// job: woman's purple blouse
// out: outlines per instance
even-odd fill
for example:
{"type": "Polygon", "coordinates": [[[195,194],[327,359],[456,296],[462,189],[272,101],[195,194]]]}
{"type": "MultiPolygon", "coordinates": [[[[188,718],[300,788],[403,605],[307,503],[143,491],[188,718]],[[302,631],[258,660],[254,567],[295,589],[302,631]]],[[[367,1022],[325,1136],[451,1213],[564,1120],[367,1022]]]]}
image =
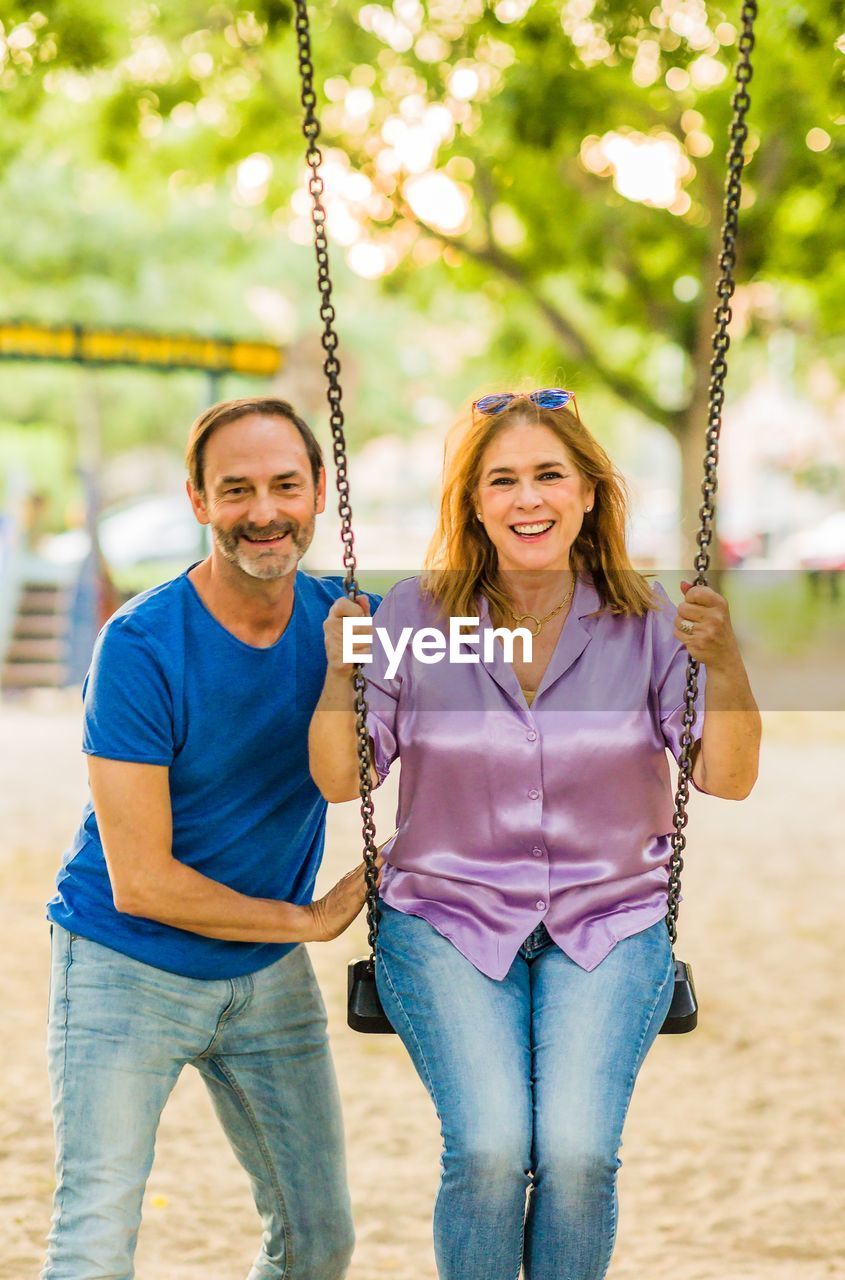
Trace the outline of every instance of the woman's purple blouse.
{"type": "MultiPolygon", "coordinates": [[[[659,583],[654,588],[659,607],[640,619],[601,612],[598,594],[590,582],[579,577],[569,614],[530,710],[498,640],[494,660],[484,663],[482,644],[460,646],[483,660],[473,664],[419,663],[408,646],[394,677],[387,678],[384,651],[374,634],[372,664],[364,668],[368,679],[369,727],[380,782],[395,759],[402,758],[396,834],[386,848],[381,897],[394,908],[426,919],[484,974],[499,980],[507,973],[521,944],[542,920],[560,948],[583,969],[593,970],[618,941],[646,928],[665,915],[674,799],[666,746],[679,757],[688,653],[673,636],[674,606],[659,583]]],[[[375,612],[374,628],[384,628],[394,645],[402,628],[434,626],[448,636],[448,625],[414,578],[398,582],[375,612]]],[[[700,737],[704,703],[702,667],[694,737],[700,737]]],[[[491,627],[486,599],[479,603],[481,637],[491,627]]]]}

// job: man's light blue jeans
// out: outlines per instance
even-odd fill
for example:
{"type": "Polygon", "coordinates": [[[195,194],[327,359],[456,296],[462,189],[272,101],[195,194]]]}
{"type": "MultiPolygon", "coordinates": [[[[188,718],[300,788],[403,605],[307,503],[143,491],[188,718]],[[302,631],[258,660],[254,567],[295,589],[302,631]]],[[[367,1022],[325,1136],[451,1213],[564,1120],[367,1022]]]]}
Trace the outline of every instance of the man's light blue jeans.
{"type": "Polygon", "coordinates": [[[48,1045],[57,1151],[57,1184],[48,1254],[41,1280],[130,1280],[144,1192],[151,1166],[159,1117],[183,1067],[189,1062],[200,1071],[232,1148],[248,1175],[263,1228],[263,1241],[248,1280],[342,1280],[351,1258],[353,1239],[339,1100],[327,1039],[325,1011],[306,949],[300,946],[260,972],[231,980],[204,981],[177,976],[131,959],[54,925],[48,1045]]]}
{"type": "Polygon", "coordinates": [[[523,945],[504,981],[485,977],[427,922],[382,904],[377,956],[377,982],[384,1008],[406,1046],[438,1112],[443,1139],[442,1176],[434,1213],[435,1252],[440,1280],[515,1280],[523,1266],[526,1280],[603,1280],[611,1260],[617,1221],[616,1178],[622,1129],[637,1074],[671,1004],[674,965],[664,920],[620,942],[594,970],[587,973],[565,955],[540,924],[523,945]]]}

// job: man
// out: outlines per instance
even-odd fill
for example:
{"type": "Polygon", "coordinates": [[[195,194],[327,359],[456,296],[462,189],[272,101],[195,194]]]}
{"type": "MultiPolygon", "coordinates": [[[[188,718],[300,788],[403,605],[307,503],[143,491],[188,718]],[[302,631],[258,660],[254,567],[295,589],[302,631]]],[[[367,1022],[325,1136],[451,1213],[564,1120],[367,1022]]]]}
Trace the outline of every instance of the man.
{"type": "Polygon", "coordinates": [[[326,500],[321,451],[309,428],[283,400],[255,399],[217,403],[194,422],[187,447],[188,493],[197,520],[211,527],[213,547],[207,560],[122,606],[101,632],[85,687],[84,737],[92,797],[60,871],[56,895],[49,904],[53,950],[48,1047],[57,1147],[57,1187],[44,1280],[129,1280],[159,1117],[184,1064],[200,1070],[231,1145],[249,1175],[264,1239],[248,1280],[340,1280],[347,1270],[353,1243],[338,1097],[327,1040],[324,1008],[303,942],[333,939],[356,917],[366,897],[362,867],[352,871],[318,902],[311,898],[324,840],[325,805],[308,772],[307,729],[326,674],[322,624],[342,587],[296,571],[326,500]]]}

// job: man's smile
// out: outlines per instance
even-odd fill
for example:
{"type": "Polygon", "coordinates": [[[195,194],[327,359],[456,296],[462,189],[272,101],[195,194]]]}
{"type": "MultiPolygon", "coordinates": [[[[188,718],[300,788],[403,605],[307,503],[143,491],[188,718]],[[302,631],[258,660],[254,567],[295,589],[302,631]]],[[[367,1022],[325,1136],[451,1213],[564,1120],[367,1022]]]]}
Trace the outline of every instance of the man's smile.
{"type": "Polygon", "coordinates": [[[271,547],[279,546],[284,540],[290,536],[290,530],[281,533],[259,534],[248,534],[244,533],[240,535],[242,540],[254,545],[260,545],[266,547],[271,547]]]}

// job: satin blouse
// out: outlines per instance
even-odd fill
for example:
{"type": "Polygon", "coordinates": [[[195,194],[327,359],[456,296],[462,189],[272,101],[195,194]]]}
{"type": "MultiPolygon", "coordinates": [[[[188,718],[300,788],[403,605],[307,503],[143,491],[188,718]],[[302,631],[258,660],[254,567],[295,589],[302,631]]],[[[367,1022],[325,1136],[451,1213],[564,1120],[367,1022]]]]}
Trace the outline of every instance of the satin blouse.
{"type": "MultiPolygon", "coordinates": [[[[395,759],[401,758],[397,832],[385,848],[381,895],[392,908],[424,918],[484,974],[499,980],[506,975],[521,944],[542,920],[561,950],[586,971],[595,968],[618,941],[650,926],[665,915],[674,800],[666,747],[679,757],[688,653],[672,634],[676,609],[660,584],[653,585],[659,607],[642,617],[618,617],[602,610],[595,586],[579,576],[570,611],[530,708],[499,641],[486,661],[482,643],[462,643],[459,651],[480,661],[421,663],[407,646],[394,676],[387,677],[388,659],[376,629],[383,627],[394,647],[403,628],[435,627],[448,636],[448,625],[414,578],[401,581],[388,593],[374,615],[373,662],[363,668],[368,680],[369,729],[379,781],[383,781],[395,759]]],[[[703,720],[705,671],[701,669],[693,737],[699,739],[703,720]]],[[[479,600],[479,636],[492,629],[486,600],[479,600]]]]}

